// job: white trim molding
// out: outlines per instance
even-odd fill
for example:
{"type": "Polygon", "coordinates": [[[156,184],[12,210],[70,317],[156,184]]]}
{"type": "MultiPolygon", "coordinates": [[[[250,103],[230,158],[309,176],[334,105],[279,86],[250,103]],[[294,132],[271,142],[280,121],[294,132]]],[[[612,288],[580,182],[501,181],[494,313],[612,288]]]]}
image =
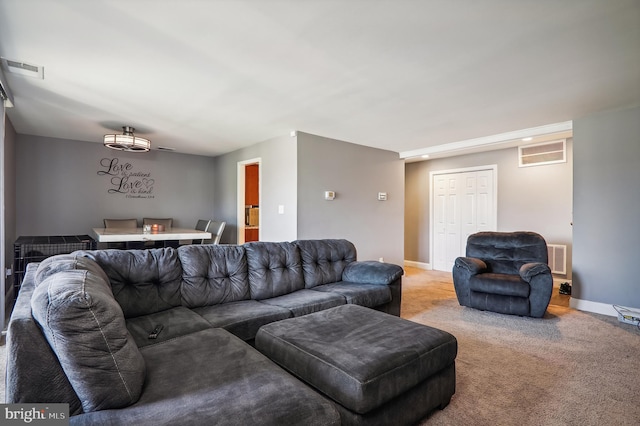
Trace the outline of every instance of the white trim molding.
{"type": "Polygon", "coordinates": [[[569,302],[569,306],[574,309],[594,313],[601,314],[614,317],[618,315],[612,304],[608,304],[579,299],[571,297],[569,302]]]}
{"type": "Polygon", "coordinates": [[[420,262],[407,260],[404,260],[404,265],[408,267],[413,267],[425,270],[432,270],[431,264],[429,263],[420,262]]]}
{"type": "Polygon", "coordinates": [[[559,139],[572,136],[573,121],[566,121],[547,125],[530,128],[477,138],[454,142],[413,150],[400,152],[398,156],[402,159],[420,158],[425,155],[431,158],[469,153],[493,149],[500,149],[521,144],[523,138],[549,135],[553,135],[559,139]]]}

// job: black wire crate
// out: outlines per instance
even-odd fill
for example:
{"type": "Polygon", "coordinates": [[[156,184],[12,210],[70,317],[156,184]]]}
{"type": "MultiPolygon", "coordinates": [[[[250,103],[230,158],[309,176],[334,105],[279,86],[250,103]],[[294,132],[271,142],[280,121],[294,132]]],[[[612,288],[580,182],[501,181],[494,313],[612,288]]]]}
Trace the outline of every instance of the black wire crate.
{"type": "Polygon", "coordinates": [[[90,250],[96,248],[96,242],[88,235],[74,235],[70,236],[21,236],[14,242],[14,295],[16,298],[26,271],[27,264],[34,262],[39,262],[53,255],[71,253],[77,250],[90,250]]]}

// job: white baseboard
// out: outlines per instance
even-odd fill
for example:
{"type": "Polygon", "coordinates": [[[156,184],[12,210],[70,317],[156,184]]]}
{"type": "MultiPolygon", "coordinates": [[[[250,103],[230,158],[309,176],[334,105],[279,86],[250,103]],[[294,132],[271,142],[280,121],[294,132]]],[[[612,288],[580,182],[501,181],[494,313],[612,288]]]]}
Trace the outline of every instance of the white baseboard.
{"type": "Polygon", "coordinates": [[[404,260],[404,265],[406,266],[413,267],[426,270],[430,270],[432,269],[430,264],[428,263],[418,262],[416,261],[404,260]]]}
{"type": "Polygon", "coordinates": [[[578,310],[611,316],[617,316],[618,312],[614,309],[612,304],[605,304],[605,303],[583,300],[571,297],[569,303],[570,307],[578,310]]]}

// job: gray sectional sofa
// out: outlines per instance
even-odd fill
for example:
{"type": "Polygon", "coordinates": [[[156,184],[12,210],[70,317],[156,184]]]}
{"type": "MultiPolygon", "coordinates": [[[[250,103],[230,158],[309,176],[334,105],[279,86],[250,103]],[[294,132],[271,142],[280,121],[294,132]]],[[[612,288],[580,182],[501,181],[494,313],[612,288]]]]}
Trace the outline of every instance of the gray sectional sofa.
{"type": "Polygon", "coordinates": [[[252,346],[259,327],[280,320],[300,316],[346,304],[356,304],[400,316],[402,267],[373,261],[357,262],[355,246],[346,240],[305,240],[290,242],[254,242],[241,245],[190,245],[174,249],[82,251],[51,257],[38,264],[29,264],[8,328],[6,403],[69,403],[72,424],[235,425],[255,424],[268,425],[324,425],[341,424],[340,416],[333,403],[264,356],[252,346]],[[162,328],[155,338],[149,334],[161,324],[162,328]]]}

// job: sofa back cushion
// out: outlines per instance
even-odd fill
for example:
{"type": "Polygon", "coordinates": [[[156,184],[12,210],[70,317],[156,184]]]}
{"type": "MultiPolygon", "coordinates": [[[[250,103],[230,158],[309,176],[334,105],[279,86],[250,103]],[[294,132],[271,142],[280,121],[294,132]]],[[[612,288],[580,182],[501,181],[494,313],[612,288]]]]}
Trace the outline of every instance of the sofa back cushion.
{"type": "Polygon", "coordinates": [[[486,263],[489,272],[503,274],[518,274],[521,266],[527,263],[541,262],[546,264],[548,260],[547,246],[543,237],[537,233],[524,231],[516,232],[492,232],[486,231],[470,235],[467,240],[466,256],[480,259],[486,263]]]}
{"type": "Polygon", "coordinates": [[[260,300],[284,295],[304,288],[304,281],[299,250],[297,246],[290,242],[251,242],[245,244],[248,266],[250,293],[251,299],[260,300]]]}
{"type": "Polygon", "coordinates": [[[126,318],[141,316],[169,309],[181,305],[181,296],[180,291],[182,276],[182,270],[176,248],[160,248],[145,250],[101,250],[74,252],[92,259],[98,263],[108,276],[115,298],[121,306],[126,318]]]}
{"type": "Polygon", "coordinates": [[[99,274],[85,270],[67,270],[47,277],[34,291],[31,300],[32,315],[40,325],[49,344],[56,355],[70,383],[80,400],[84,412],[125,407],[137,401],[141,394],[145,377],[145,365],[144,360],[127,328],[121,308],[114,298],[109,283],[99,274]]]}
{"type": "Polygon", "coordinates": [[[249,299],[250,298],[247,263],[244,246],[230,245],[186,245],[178,248],[178,256],[182,266],[182,285],[181,292],[183,305],[189,308],[193,308],[249,299]]]}
{"type": "Polygon", "coordinates": [[[305,284],[306,288],[312,288],[316,286],[335,282],[342,281],[342,274],[346,266],[352,262],[356,261],[357,255],[355,246],[350,242],[344,239],[325,239],[321,240],[299,240],[294,242],[300,249],[305,284]]]}

